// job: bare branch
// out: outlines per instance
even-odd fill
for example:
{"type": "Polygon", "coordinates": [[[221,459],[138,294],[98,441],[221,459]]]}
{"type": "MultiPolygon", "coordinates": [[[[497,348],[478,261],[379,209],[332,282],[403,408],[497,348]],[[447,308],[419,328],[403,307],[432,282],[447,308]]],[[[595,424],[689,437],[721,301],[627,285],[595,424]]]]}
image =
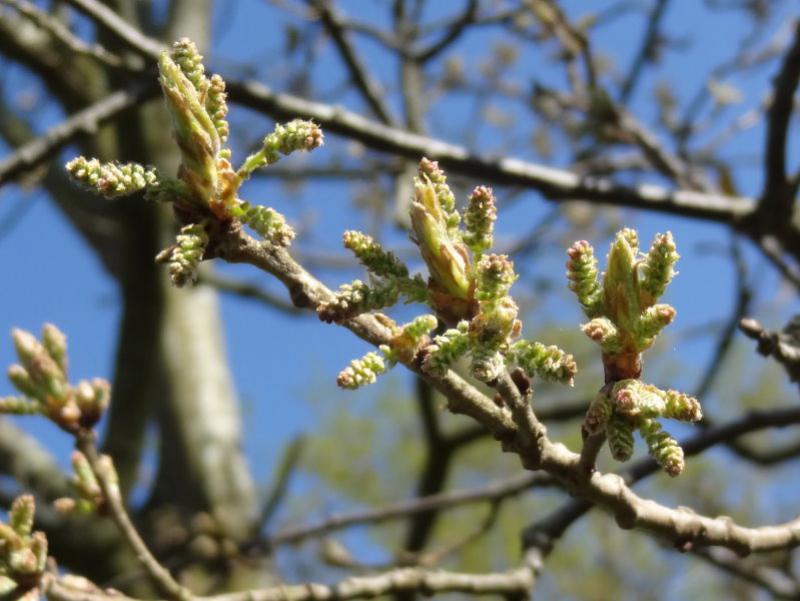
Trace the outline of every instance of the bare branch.
{"type": "Polygon", "coordinates": [[[786,55],[780,70],[774,81],[773,98],[769,109],[765,158],[765,183],[758,210],[763,217],[775,223],[783,222],[791,210],[797,185],[789,181],[786,168],[786,146],[790,119],[794,104],[794,97],[800,78],[800,20],[795,25],[794,41],[786,55]]]}
{"type": "Polygon", "coordinates": [[[112,480],[109,472],[110,466],[104,465],[94,443],[94,432],[86,432],[79,435],[76,439],[76,445],[86,458],[93,473],[102,491],[104,500],[107,505],[110,515],[120,532],[129,544],[144,568],[162,592],[175,601],[185,601],[191,597],[191,593],[175,580],[171,575],[158,561],[152,554],[132,522],[126,510],[117,484],[112,480]]]}
{"type": "Polygon", "coordinates": [[[114,35],[127,46],[152,61],[157,61],[163,45],[145,35],[129,24],[109,7],[97,0],[67,0],[68,4],[79,10],[96,23],[104,28],[114,35]]]}
{"type": "Polygon", "coordinates": [[[314,120],[330,131],[358,141],[375,150],[391,153],[413,159],[426,156],[455,172],[496,184],[524,186],[538,190],[550,200],[587,200],[619,206],[625,206],[687,216],[723,223],[737,223],[751,213],[753,203],[752,199],[678,190],[669,190],[651,185],[627,187],[602,178],[581,177],[569,171],[549,167],[513,158],[493,159],[471,154],[466,148],[424,136],[385,126],[343,109],[289,95],[276,93],[256,82],[233,82],[228,87],[233,101],[280,119],[300,117],[314,120]]]}
{"type": "Polygon", "coordinates": [[[620,102],[626,105],[632,95],[640,79],[645,64],[652,61],[660,41],[660,26],[670,0],[657,0],[647,17],[647,27],[639,50],[627,76],[620,89],[620,102]]]}
{"type": "Polygon", "coordinates": [[[441,510],[466,504],[484,501],[496,501],[519,494],[528,490],[553,485],[553,479],[545,475],[526,472],[518,475],[483,486],[471,489],[453,491],[417,498],[362,511],[339,515],[333,515],[319,523],[291,528],[279,531],[264,542],[269,548],[284,544],[294,544],[309,538],[322,536],[354,525],[379,523],[433,510],[441,510]]]}
{"type": "MultiPolygon", "coordinates": [[[[713,427],[680,443],[686,456],[697,455],[718,444],[733,441],[742,436],[767,428],[779,428],[800,423],[800,408],[790,407],[761,411],[751,411],[732,421],[722,425],[713,427]]],[[[548,552],[556,540],[561,537],[570,526],[592,508],[592,503],[585,500],[572,500],[550,514],[525,529],[523,539],[526,546],[534,546],[548,552]]],[[[657,464],[651,459],[642,459],[620,472],[619,480],[631,485],[659,471],[657,464]]],[[[691,516],[700,517],[687,511],[682,513],[687,519],[691,516]]],[[[681,550],[689,550],[681,539],[676,541],[682,544],[681,550]]],[[[742,555],[742,551],[729,545],[725,545],[742,555]]],[[[726,517],[722,522],[729,523],[726,517]]],[[[739,528],[731,523],[731,527],[739,528]]]]}
{"type": "Polygon", "coordinates": [[[276,309],[288,314],[295,315],[303,313],[302,311],[292,304],[252,282],[241,281],[223,276],[217,273],[211,272],[202,272],[198,274],[198,282],[215,288],[219,291],[244,298],[255,300],[271,308],[276,309]]]}
{"type": "Polygon", "coordinates": [[[694,552],[697,556],[728,573],[756,585],[770,593],[773,598],[795,600],[800,596],[800,582],[782,570],[763,565],[754,565],[737,557],[734,553],[726,549],[714,548],[701,550],[694,552]]]}
{"type": "Polygon", "coordinates": [[[314,8],[337,48],[350,73],[353,82],[375,115],[384,123],[391,125],[396,125],[397,121],[383,101],[380,86],[368,72],[360,57],[348,38],[343,20],[337,12],[332,3],[318,0],[308,0],[309,4],[314,8]]]}
{"type": "Polygon", "coordinates": [[[49,130],[44,135],[32,140],[20,147],[9,156],[0,161],[0,186],[15,177],[40,165],[80,135],[94,135],[101,125],[122,115],[126,112],[138,107],[144,102],[156,96],[158,89],[155,81],[141,81],[128,89],[115,92],[75,114],[49,130]]]}
{"type": "Polygon", "coordinates": [[[739,325],[744,334],[758,342],[757,350],[761,355],[773,357],[784,366],[791,380],[795,382],[800,381],[800,328],[800,317],[795,316],[784,328],[782,332],[767,331],[758,321],[751,319],[742,319],[739,325]]]}
{"type": "MultiPolygon", "coordinates": [[[[427,595],[451,592],[459,592],[474,595],[528,595],[534,584],[533,570],[527,566],[522,566],[509,571],[485,574],[471,574],[419,568],[400,568],[383,573],[369,576],[350,577],[334,585],[328,585],[312,583],[293,585],[281,585],[263,589],[216,595],[209,597],[190,597],[186,598],[207,601],[306,601],[342,601],[359,598],[371,598],[392,593],[417,592],[427,595]]],[[[46,588],[48,598],[57,601],[135,601],[117,593],[83,592],[68,588],[55,579],[51,579],[46,588]]]]}
{"type": "Polygon", "coordinates": [[[468,0],[467,5],[463,12],[454,21],[450,23],[445,34],[437,41],[432,44],[427,48],[423,49],[416,54],[416,60],[420,63],[424,63],[429,61],[445,50],[461,36],[467,26],[474,22],[477,14],[478,6],[478,0],[468,0]]]}
{"type": "Polygon", "coordinates": [[[76,54],[91,56],[105,65],[116,68],[122,67],[134,71],[138,71],[142,69],[129,64],[116,54],[110,52],[98,43],[89,44],[73,34],[61,21],[26,0],[0,0],[0,2],[11,7],[24,17],[39,27],[47,31],[64,46],[76,54]]]}
{"type": "Polygon", "coordinates": [[[287,445],[278,464],[269,493],[265,498],[257,525],[260,529],[265,527],[275,515],[286,495],[291,478],[302,456],[306,441],[304,435],[298,435],[287,445]]]}

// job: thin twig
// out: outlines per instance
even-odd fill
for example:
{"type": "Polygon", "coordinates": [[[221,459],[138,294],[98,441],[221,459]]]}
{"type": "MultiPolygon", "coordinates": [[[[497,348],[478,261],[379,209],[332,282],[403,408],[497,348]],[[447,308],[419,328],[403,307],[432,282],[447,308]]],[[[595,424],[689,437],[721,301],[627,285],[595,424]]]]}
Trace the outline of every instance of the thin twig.
{"type": "Polygon", "coordinates": [[[151,553],[129,516],[125,508],[119,488],[101,459],[94,442],[94,431],[85,431],[78,434],[76,438],[76,447],[86,458],[93,473],[96,478],[103,493],[103,497],[110,515],[120,532],[132,548],[143,567],[163,594],[176,601],[188,601],[193,598],[191,592],[176,581],[151,553]]]}
{"type": "Polygon", "coordinates": [[[795,23],[794,41],[786,55],[774,82],[772,103],[768,111],[767,133],[765,159],[765,183],[758,210],[770,223],[781,223],[790,213],[797,187],[787,178],[786,159],[786,146],[790,120],[794,104],[794,95],[800,81],[800,21],[795,23]]]}
{"type": "Polygon", "coordinates": [[[397,121],[383,100],[383,94],[378,83],[372,78],[358,53],[349,40],[343,21],[332,2],[317,0],[307,0],[316,12],[332,39],[348,69],[353,82],[375,115],[385,124],[396,125],[397,121]]]}
{"type": "Polygon", "coordinates": [[[32,140],[20,147],[0,162],[0,186],[15,177],[40,165],[80,135],[94,135],[102,124],[122,116],[127,111],[140,107],[142,103],[156,96],[158,89],[155,80],[139,81],[127,89],[114,92],[105,98],[75,114],[49,130],[41,136],[32,140]]]}
{"type": "Polygon", "coordinates": [[[114,35],[132,50],[153,61],[157,61],[163,46],[152,38],[148,37],[127,22],[110,8],[97,0],[65,0],[71,5],[83,13],[96,23],[114,35]]]}
{"type": "MultiPolygon", "coordinates": [[[[393,593],[416,592],[427,595],[442,593],[461,593],[479,595],[527,596],[533,587],[535,580],[534,571],[527,564],[511,570],[485,574],[475,574],[426,569],[421,567],[400,568],[374,575],[349,577],[334,585],[311,583],[292,585],[279,585],[262,589],[221,594],[207,597],[192,597],[194,601],[343,601],[359,598],[372,598],[393,593]]],[[[116,592],[110,593],[85,592],[66,586],[56,578],[51,578],[46,587],[47,598],[56,601],[137,601],[116,592]]]]}
{"type": "Polygon", "coordinates": [[[110,52],[98,43],[89,44],[73,34],[59,19],[49,14],[27,0],[0,0],[1,3],[11,7],[24,17],[39,27],[45,30],[67,48],[76,54],[90,56],[102,63],[113,68],[122,67],[132,71],[142,71],[141,67],[137,67],[125,61],[117,55],[110,52]]]}
{"type": "Polygon", "coordinates": [[[485,501],[497,501],[536,488],[554,486],[554,480],[547,475],[524,472],[524,473],[477,488],[453,491],[417,498],[362,511],[339,515],[333,515],[319,523],[281,530],[267,539],[265,543],[269,548],[285,544],[295,544],[307,539],[321,536],[356,525],[380,523],[433,510],[443,510],[462,505],[485,501]]]}
{"type": "Polygon", "coordinates": [[[737,224],[750,214],[755,201],[748,198],[709,194],[685,190],[670,190],[653,185],[623,186],[602,178],[582,177],[571,172],[513,158],[494,159],[473,154],[463,147],[432,138],[389,127],[343,109],[285,94],[276,93],[259,83],[230,81],[228,87],[232,101],[281,119],[300,117],[314,120],[322,125],[326,130],[360,142],[372,149],[418,160],[422,155],[437,161],[454,172],[496,184],[524,186],[538,190],[549,200],[585,200],[681,215],[717,222],[737,224]]]}
{"type": "Polygon", "coordinates": [[[255,300],[271,308],[293,315],[298,315],[304,313],[291,303],[252,282],[241,281],[212,272],[201,271],[198,275],[198,283],[213,287],[222,292],[248,299],[255,300]]]}

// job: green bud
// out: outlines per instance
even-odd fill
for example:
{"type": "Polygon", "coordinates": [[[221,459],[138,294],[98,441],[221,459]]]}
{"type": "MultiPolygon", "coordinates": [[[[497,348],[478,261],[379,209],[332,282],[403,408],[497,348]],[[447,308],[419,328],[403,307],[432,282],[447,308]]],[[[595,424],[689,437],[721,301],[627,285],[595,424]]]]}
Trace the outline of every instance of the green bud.
{"type": "Polygon", "coordinates": [[[647,255],[641,264],[641,279],[640,286],[641,304],[646,307],[654,304],[663,294],[666,288],[676,273],[674,266],[680,257],[676,251],[676,246],[671,233],[667,232],[663,234],[656,234],[647,255]]]}
{"type": "Polygon", "coordinates": [[[201,97],[207,90],[208,86],[203,63],[203,57],[199,52],[194,42],[188,38],[182,38],[173,43],[170,53],[170,57],[180,69],[201,97]]]}
{"type": "Polygon", "coordinates": [[[0,414],[21,415],[29,415],[38,414],[42,412],[41,404],[38,401],[15,397],[0,397],[0,414]]]}
{"type": "Polygon", "coordinates": [[[606,270],[603,283],[603,305],[605,315],[618,327],[623,330],[628,331],[633,329],[640,315],[638,283],[635,264],[635,255],[623,233],[618,233],[609,251],[606,270]]]}
{"type": "Polygon", "coordinates": [[[389,346],[382,346],[381,350],[392,365],[398,361],[407,363],[412,361],[422,346],[428,341],[427,334],[438,326],[438,321],[434,315],[424,315],[416,318],[407,324],[397,329],[397,333],[393,336],[389,346]]]}
{"type": "Polygon", "coordinates": [[[221,148],[221,140],[216,127],[201,99],[200,94],[194,84],[166,52],[162,52],[159,62],[160,81],[171,117],[176,138],[182,157],[181,179],[187,185],[189,200],[201,206],[211,207],[217,200],[220,195],[220,180],[218,170],[218,158],[221,148]]]}
{"type": "Polygon", "coordinates": [[[409,337],[416,342],[417,342],[438,326],[438,321],[436,317],[432,315],[423,315],[417,317],[409,323],[403,326],[403,334],[409,337]]]}
{"type": "Polygon", "coordinates": [[[28,494],[17,497],[12,504],[8,514],[9,524],[17,533],[21,537],[26,538],[31,534],[35,510],[35,502],[33,496],[28,494]]]}
{"type": "Polygon", "coordinates": [[[91,382],[85,381],[80,381],[74,389],[74,395],[80,414],[80,423],[85,427],[90,427],[98,422],[108,407],[110,400],[110,382],[99,378],[95,378],[91,382]]]}
{"type": "Polygon", "coordinates": [[[569,287],[576,295],[586,315],[591,318],[600,315],[603,309],[602,304],[602,291],[598,278],[597,263],[592,246],[587,241],[583,240],[574,243],[567,251],[569,259],[566,265],[567,269],[567,276],[570,282],[569,287]]]}
{"type": "Polygon", "coordinates": [[[339,323],[363,313],[387,307],[396,303],[399,297],[400,290],[394,281],[386,281],[378,283],[372,287],[359,280],[355,280],[350,284],[342,285],[332,300],[321,302],[317,309],[320,319],[328,323],[334,322],[339,323]]]}
{"type": "Polygon", "coordinates": [[[351,230],[344,233],[343,238],[344,246],[353,252],[364,267],[376,276],[383,277],[389,277],[404,278],[408,277],[408,268],[395,254],[387,251],[369,235],[356,231],[351,230]]]}
{"type": "Polygon", "coordinates": [[[38,563],[37,558],[33,551],[28,547],[24,547],[10,552],[7,558],[8,567],[11,572],[21,575],[30,575],[37,573],[38,563]]]}
{"type": "Polygon", "coordinates": [[[470,347],[469,331],[469,322],[461,321],[456,328],[449,329],[442,334],[435,337],[432,344],[427,347],[427,354],[423,366],[426,372],[439,376],[443,375],[454,361],[468,352],[470,347]]]}
{"type": "Polygon", "coordinates": [[[608,318],[602,317],[596,317],[589,322],[581,326],[582,331],[591,339],[600,345],[604,353],[619,353],[622,349],[622,342],[617,327],[608,318]]]}
{"type": "Polygon", "coordinates": [[[297,151],[311,151],[323,145],[324,139],[322,130],[314,122],[297,119],[285,124],[277,124],[273,132],[265,137],[262,147],[259,151],[247,157],[237,173],[240,180],[248,178],[253,171],[264,166],[273,164],[281,159],[281,155],[288,155],[297,151]]]}
{"type": "Polygon", "coordinates": [[[472,363],[471,368],[473,376],[477,379],[484,382],[490,382],[497,379],[501,374],[505,368],[505,362],[501,353],[492,348],[482,347],[472,349],[472,363]]]}
{"type": "Polygon", "coordinates": [[[71,461],[75,477],[72,482],[76,490],[81,498],[93,501],[102,497],[102,491],[86,457],[79,451],[73,451],[71,461]]]}
{"type": "Polygon", "coordinates": [[[18,357],[29,377],[34,398],[41,400],[49,405],[60,402],[65,397],[68,388],[64,374],[58,365],[48,353],[44,346],[38,342],[31,333],[15,328],[12,332],[12,336],[18,357]]]}
{"type": "Polygon", "coordinates": [[[654,419],[643,419],[639,421],[639,429],[640,433],[647,444],[651,455],[667,474],[674,477],[680,474],[683,470],[685,464],[683,451],[676,440],[663,431],[659,423],[654,419]]]}
{"type": "Polygon", "coordinates": [[[114,198],[129,195],[158,185],[159,181],[157,171],[151,167],[145,167],[137,163],[131,163],[101,162],[96,159],[87,160],[84,156],[80,156],[68,162],[65,166],[68,173],[73,180],[96,193],[106,198],[114,198]]]}
{"type": "Polygon", "coordinates": [[[47,323],[43,325],[41,340],[43,345],[51,357],[59,366],[62,372],[66,373],[67,369],[67,342],[66,335],[62,332],[53,324],[47,323]]]}
{"type": "Polygon", "coordinates": [[[624,379],[615,383],[610,395],[618,412],[626,416],[660,417],[664,414],[665,404],[662,391],[654,386],[645,384],[637,379],[624,379]]]}
{"type": "Polygon", "coordinates": [[[673,321],[676,315],[676,311],[672,306],[665,304],[656,304],[645,309],[637,323],[635,331],[639,349],[644,350],[650,346],[658,334],[668,325],[673,321]]]}
{"type": "Polygon", "coordinates": [[[511,345],[508,354],[508,359],[519,366],[529,377],[537,376],[547,381],[556,381],[568,384],[572,387],[574,377],[577,372],[577,366],[572,355],[567,353],[555,346],[546,346],[541,343],[521,340],[511,345]]]}
{"type": "MultiPolygon", "coordinates": [[[[229,126],[226,118],[228,111],[226,88],[225,82],[220,75],[215,74],[210,78],[209,87],[205,103],[207,111],[211,118],[218,132],[221,141],[225,142],[229,135],[229,126]]],[[[230,158],[229,154],[226,158],[230,158]]]]}
{"type": "Polygon", "coordinates": [[[615,460],[623,462],[629,460],[633,454],[634,447],[633,426],[631,422],[622,416],[614,415],[609,420],[606,431],[609,448],[612,456],[615,460]]]}
{"type": "Polygon", "coordinates": [[[695,397],[673,390],[668,390],[663,393],[665,400],[665,409],[663,415],[666,417],[687,422],[697,422],[701,420],[703,416],[701,407],[699,401],[695,397]]]}
{"type": "Polygon", "coordinates": [[[175,287],[182,287],[190,282],[194,283],[197,278],[197,269],[202,260],[209,240],[204,223],[186,225],[180,230],[180,234],[176,238],[176,244],[159,254],[156,258],[156,262],[168,262],[170,279],[175,287]]]}
{"type": "Polygon", "coordinates": [[[466,231],[463,236],[464,242],[477,258],[493,245],[493,230],[497,215],[495,200],[491,188],[484,186],[479,186],[474,189],[469,198],[464,217],[464,222],[466,231]]]}
{"type": "Polygon", "coordinates": [[[374,383],[379,375],[386,371],[386,365],[384,359],[378,353],[370,352],[360,359],[353,360],[348,367],[338,374],[337,383],[340,387],[347,389],[355,389],[368,384],[374,383]]]}
{"type": "Polygon", "coordinates": [[[618,235],[625,239],[634,255],[635,257],[639,252],[639,241],[638,234],[636,230],[631,228],[623,228],[618,235]]]}
{"type": "Polygon", "coordinates": [[[426,158],[422,158],[418,166],[418,171],[420,180],[430,182],[442,211],[445,226],[449,235],[455,239],[457,235],[460,216],[455,206],[455,197],[447,183],[447,179],[445,174],[436,161],[432,161],[426,158]]]}
{"type": "Polygon", "coordinates": [[[475,349],[484,348],[494,350],[498,350],[508,344],[510,340],[517,337],[521,328],[521,322],[517,319],[518,307],[511,297],[506,296],[496,303],[490,306],[482,305],[479,314],[471,320],[469,330],[471,343],[475,349]]]}
{"type": "Polygon", "coordinates": [[[511,287],[517,278],[512,261],[505,255],[490,254],[483,257],[478,263],[476,269],[477,280],[476,297],[481,303],[494,303],[507,296],[511,287]]]}
{"type": "Polygon", "coordinates": [[[25,368],[20,365],[14,364],[8,368],[7,375],[10,382],[19,392],[31,398],[35,398],[38,394],[36,386],[31,379],[29,374],[25,368]]]}
{"type": "Polygon", "coordinates": [[[429,270],[431,278],[431,286],[440,296],[431,298],[440,314],[459,315],[463,318],[473,317],[466,314],[471,291],[470,265],[466,246],[458,239],[452,237],[448,231],[447,216],[442,207],[433,183],[429,180],[415,182],[415,197],[411,204],[410,215],[415,241],[429,270]]]}
{"type": "Polygon", "coordinates": [[[295,236],[294,230],[287,223],[283,215],[271,208],[259,205],[252,205],[247,202],[240,202],[236,208],[234,214],[241,222],[248,225],[266,240],[278,246],[288,247],[295,236]]]}
{"type": "Polygon", "coordinates": [[[47,538],[43,532],[37,531],[32,534],[31,539],[30,548],[36,559],[36,572],[43,573],[46,567],[47,562],[48,544],[47,538]]]}

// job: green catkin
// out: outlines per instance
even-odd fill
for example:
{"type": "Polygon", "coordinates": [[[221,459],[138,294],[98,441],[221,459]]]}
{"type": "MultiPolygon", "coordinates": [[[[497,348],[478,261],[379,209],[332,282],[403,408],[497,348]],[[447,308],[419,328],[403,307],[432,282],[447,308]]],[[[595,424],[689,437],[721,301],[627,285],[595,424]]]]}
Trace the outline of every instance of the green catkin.
{"type": "Polygon", "coordinates": [[[671,233],[661,234],[656,235],[647,254],[640,267],[641,276],[640,289],[644,304],[650,305],[656,302],[662,295],[675,274],[674,266],[680,257],[676,251],[676,246],[671,233]]]}
{"type": "Polygon", "coordinates": [[[562,382],[572,385],[574,376],[577,372],[577,366],[572,355],[567,353],[555,346],[547,346],[541,343],[521,340],[512,344],[507,355],[508,361],[517,365],[530,377],[537,376],[545,380],[562,382]]]}
{"type": "Polygon", "coordinates": [[[377,352],[370,352],[360,359],[353,360],[348,367],[341,371],[337,379],[337,383],[341,388],[350,389],[355,389],[368,384],[374,383],[379,375],[386,371],[386,364],[383,358],[377,352]]]}
{"type": "Polygon", "coordinates": [[[296,235],[292,227],[288,225],[283,215],[271,208],[259,205],[253,205],[247,202],[241,202],[238,209],[239,219],[250,227],[264,239],[278,246],[288,247],[296,235]]]}
{"type": "Polygon", "coordinates": [[[567,251],[568,259],[566,266],[570,289],[575,293],[582,308],[587,317],[592,318],[598,316],[602,311],[602,289],[598,279],[597,261],[592,247],[587,241],[583,240],[574,243],[567,251]]]}
{"type": "Polygon", "coordinates": [[[355,280],[350,284],[346,284],[340,287],[332,300],[321,303],[317,309],[320,319],[328,323],[334,322],[338,323],[363,313],[388,307],[396,303],[401,292],[394,281],[386,281],[370,286],[359,280],[355,280]]]}
{"type": "Polygon", "coordinates": [[[651,455],[667,474],[674,477],[678,475],[683,471],[684,465],[684,454],[682,449],[679,445],[676,440],[663,431],[659,423],[654,419],[640,419],[639,429],[640,433],[647,444],[651,455]]]}
{"type": "Polygon", "coordinates": [[[153,167],[146,167],[136,163],[101,162],[96,159],[87,159],[80,155],[66,164],[66,170],[73,180],[87,188],[106,198],[115,198],[129,195],[158,185],[158,173],[153,167]]]}
{"type": "Polygon", "coordinates": [[[425,371],[435,375],[443,375],[452,363],[469,351],[470,345],[468,330],[468,322],[463,321],[455,328],[450,329],[435,337],[432,344],[427,349],[428,353],[425,359],[424,366],[425,371]]]}
{"type": "Polygon", "coordinates": [[[630,421],[621,416],[613,415],[608,422],[606,431],[608,439],[608,444],[613,458],[619,461],[623,462],[628,460],[632,457],[634,448],[633,426],[630,421]]]}
{"type": "Polygon", "coordinates": [[[463,236],[463,241],[471,249],[477,261],[482,254],[493,245],[493,230],[497,215],[496,203],[491,188],[484,186],[477,186],[470,195],[464,217],[465,232],[463,236]]]}
{"type": "Polygon", "coordinates": [[[343,240],[344,246],[353,252],[362,265],[375,275],[381,277],[408,278],[408,269],[395,254],[387,251],[369,235],[356,231],[351,230],[344,233],[343,240]]]}

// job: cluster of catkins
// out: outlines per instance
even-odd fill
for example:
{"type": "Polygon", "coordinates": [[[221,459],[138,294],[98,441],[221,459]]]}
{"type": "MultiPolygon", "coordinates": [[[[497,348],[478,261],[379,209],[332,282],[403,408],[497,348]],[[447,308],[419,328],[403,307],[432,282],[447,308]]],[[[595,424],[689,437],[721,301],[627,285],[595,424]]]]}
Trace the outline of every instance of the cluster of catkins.
{"type": "Polygon", "coordinates": [[[517,277],[512,262],[507,256],[487,253],[493,244],[493,232],[496,215],[495,199],[490,189],[483,186],[475,188],[469,197],[463,220],[456,207],[455,198],[437,162],[424,159],[420,162],[410,214],[413,236],[429,272],[427,281],[420,275],[410,276],[406,265],[369,236],[352,230],[345,233],[344,242],[371,274],[370,284],[357,280],[343,286],[331,299],[318,306],[319,317],[325,321],[341,322],[368,311],[383,309],[402,300],[427,304],[435,314],[422,316],[401,327],[382,315],[381,320],[394,332],[391,343],[352,362],[338,377],[339,386],[355,388],[375,381],[377,376],[398,361],[409,362],[424,348],[423,370],[441,375],[461,356],[470,356],[473,377],[485,382],[492,382],[507,368],[518,367],[530,375],[571,384],[576,368],[573,358],[556,347],[518,339],[521,329],[518,307],[508,292],[517,277]],[[450,328],[431,340],[428,336],[440,323],[450,328]]]}
{"type": "Polygon", "coordinates": [[[30,495],[22,495],[15,499],[9,510],[7,523],[0,522],[0,598],[24,601],[36,601],[41,597],[40,582],[45,570],[47,561],[48,543],[43,532],[33,531],[35,505],[34,498],[30,495]]]}
{"type": "MultiPolygon", "coordinates": [[[[573,357],[556,347],[522,339],[517,305],[509,293],[517,276],[509,257],[490,253],[497,210],[491,189],[480,185],[470,194],[462,220],[444,173],[435,161],[421,159],[410,210],[413,238],[428,269],[428,278],[412,274],[402,261],[365,233],[347,231],[343,241],[370,273],[369,283],[355,279],[317,307],[321,320],[340,323],[364,313],[387,308],[401,301],[424,303],[433,311],[401,326],[382,314],[375,315],[392,333],[391,342],[353,362],[338,375],[339,386],[352,389],[372,382],[395,363],[419,361],[424,371],[441,376],[460,358],[469,357],[472,376],[489,384],[508,369],[520,369],[529,376],[571,384],[577,369],[573,357]]],[[[192,281],[214,235],[235,221],[250,227],[272,245],[288,246],[295,234],[281,215],[269,207],[248,204],[237,196],[239,188],[252,172],[298,150],[309,151],[323,144],[322,132],[317,125],[300,119],[277,127],[236,171],[231,164],[231,150],[225,146],[228,134],[225,82],[217,75],[206,77],[201,57],[192,41],[181,39],[159,57],[160,80],[182,158],[177,178],[166,177],[154,168],[135,164],[104,163],[79,157],[66,165],[72,178],[107,198],[137,193],[172,203],[181,228],[175,243],[158,255],[157,260],[168,263],[172,281],[179,286],[192,281]]],[[[642,353],[676,316],[672,306],[657,303],[671,279],[678,256],[670,233],[657,236],[646,255],[639,252],[637,233],[627,228],[618,233],[609,253],[607,270],[600,281],[592,248],[585,240],[569,248],[568,278],[588,319],[582,330],[601,346],[606,382],[589,409],[583,424],[586,435],[606,435],[613,456],[623,461],[633,454],[633,431],[638,430],[665,471],[675,476],[684,468],[683,453],[675,440],[661,430],[658,417],[697,422],[702,414],[695,398],[672,390],[662,390],[641,381],[642,353]]],[[[27,333],[14,333],[22,366],[14,366],[9,376],[26,398],[1,399],[0,411],[21,413],[44,413],[68,431],[91,421],[108,396],[107,385],[96,381],[68,387],[58,336],[48,327],[40,343],[27,333]]],[[[82,499],[90,503],[97,488],[84,478],[82,499]]]]}
{"type": "MultiPolygon", "coordinates": [[[[492,247],[496,210],[494,197],[489,187],[476,187],[469,197],[463,219],[455,207],[455,197],[446,182],[445,175],[434,161],[421,160],[410,212],[413,238],[430,273],[427,281],[419,275],[411,276],[405,264],[369,236],[352,230],[344,234],[344,245],[353,252],[370,274],[370,283],[357,280],[341,287],[336,294],[317,308],[321,320],[339,323],[365,312],[383,309],[401,301],[426,303],[435,314],[424,315],[402,326],[381,314],[376,315],[392,332],[392,342],[350,363],[338,376],[339,386],[352,389],[371,383],[397,361],[409,363],[417,358],[426,372],[442,376],[457,359],[469,355],[472,375],[479,380],[492,383],[505,369],[521,368],[528,376],[571,383],[577,369],[573,357],[554,346],[518,339],[521,328],[517,306],[509,292],[517,277],[509,257],[486,252],[492,247]],[[442,323],[449,328],[431,339],[430,333],[442,323]]],[[[642,354],[676,315],[673,307],[658,302],[672,278],[678,256],[671,234],[658,234],[646,254],[640,253],[637,233],[624,228],[611,244],[607,270],[600,279],[592,247],[585,241],[576,242],[568,251],[568,279],[589,321],[581,329],[601,346],[606,380],[583,421],[586,435],[606,434],[613,458],[625,461],[633,454],[633,433],[638,430],[653,456],[669,475],[678,475],[684,467],[683,451],[676,441],[660,428],[658,417],[693,422],[703,417],[697,399],[673,390],[663,390],[641,381],[642,354]]]]}
{"type": "Polygon", "coordinates": [[[601,347],[606,382],[589,408],[583,423],[587,435],[605,434],[613,457],[622,461],[629,459],[633,451],[633,432],[637,429],[648,446],[651,454],[668,474],[676,476],[684,469],[684,454],[678,442],[661,429],[658,418],[669,418],[689,422],[699,421],[702,417],[700,404],[694,397],[672,390],[663,390],[639,380],[642,370],[642,353],[651,346],[661,330],[672,322],[676,313],[673,307],[658,302],[675,273],[674,266],[679,257],[671,233],[656,235],[647,253],[639,253],[638,236],[634,230],[624,229],[616,235],[609,252],[605,274],[599,279],[593,248],[585,241],[576,242],[568,250],[567,273],[570,285],[589,321],[581,329],[601,347]]]}
{"type": "Polygon", "coordinates": [[[159,62],[160,82],[173,125],[174,134],[181,152],[181,164],[177,178],[169,178],[153,167],[130,163],[106,163],[78,156],[65,166],[74,180],[104,197],[111,198],[142,192],[149,198],[172,203],[182,227],[175,243],[158,255],[157,261],[168,263],[171,280],[179,287],[196,279],[197,267],[204,257],[209,240],[208,228],[236,221],[247,225],[270,243],[288,247],[295,234],[281,214],[271,208],[248,203],[238,197],[239,188],[255,169],[277,162],[282,156],[298,151],[310,151],[322,145],[324,138],[319,127],[310,121],[296,120],[280,125],[264,139],[260,149],[246,158],[237,171],[231,165],[231,149],[225,146],[229,132],[225,83],[219,75],[206,76],[201,56],[193,42],[184,38],[174,43],[171,50],[162,52],[159,62]]]}
{"type": "Polygon", "coordinates": [[[66,431],[72,433],[93,427],[100,418],[108,405],[110,397],[110,384],[105,380],[96,378],[89,381],[83,380],[74,386],[69,383],[67,377],[67,345],[65,335],[53,324],[44,324],[40,341],[31,332],[15,329],[11,332],[19,363],[8,368],[8,379],[21,395],[0,398],[0,413],[27,415],[36,414],[45,416],[66,431]]]}
{"type": "MultiPolygon", "coordinates": [[[[19,363],[9,367],[8,378],[21,395],[0,398],[0,413],[20,415],[42,415],[77,438],[88,434],[101,418],[110,401],[110,384],[105,380],[97,378],[72,385],[67,380],[67,343],[65,335],[52,324],[44,324],[39,341],[32,333],[17,329],[11,331],[19,363]]],[[[44,533],[32,531],[34,512],[34,499],[29,495],[22,495],[14,501],[8,513],[8,523],[0,523],[0,598],[36,601],[41,598],[41,581],[46,567],[48,543],[44,533]]],[[[106,507],[105,497],[96,476],[85,455],[75,450],[72,460],[74,474],[71,481],[75,496],[56,499],[53,506],[60,512],[103,512],[106,507]]],[[[108,482],[115,484],[117,479],[110,457],[101,454],[97,463],[108,482]]]]}

